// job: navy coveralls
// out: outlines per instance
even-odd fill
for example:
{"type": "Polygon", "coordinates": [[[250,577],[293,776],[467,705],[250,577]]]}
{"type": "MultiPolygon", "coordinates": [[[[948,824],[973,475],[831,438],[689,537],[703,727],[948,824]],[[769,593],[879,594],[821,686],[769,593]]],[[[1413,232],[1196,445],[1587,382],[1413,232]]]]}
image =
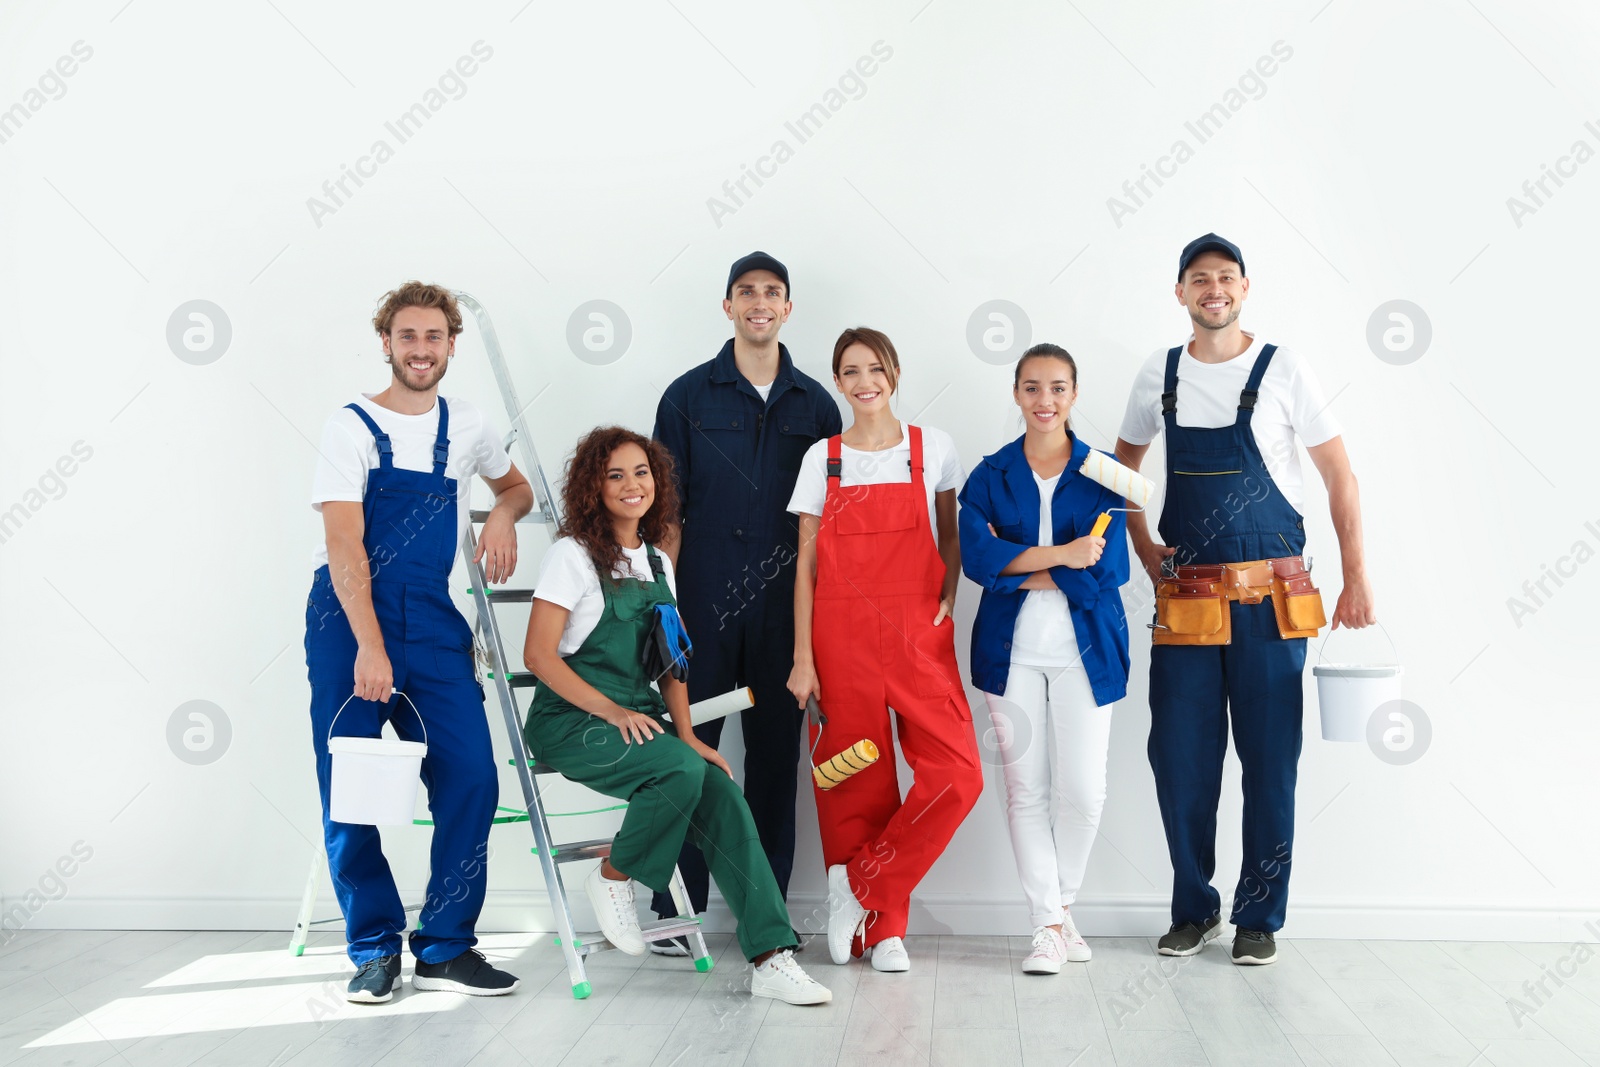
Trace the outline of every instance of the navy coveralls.
{"type": "MultiPolygon", "coordinates": [[[[1152,719],[1148,747],[1174,874],[1172,921],[1202,923],[1219,912],[1220,896],[1214,887],[1216,818],[1231,717],[1235,748],[1243,771],[1243,860],[1229,921],[1242,928],[1275,933],[1283,925],[1291,862],[1297,765],[1302,743],[1302,677],[1307,639],[1281,639],[1270,599],[1256,604],[1230,603],[1232,643],[1220,646],[1154,645],[1151,654],[1150,697],[1152,719]]],[[[1180,346],[1169,350],[1162,395],[1167,479],[1159,530],[1163,543],[1176,549],[1175,564],[1237,563],[1301,554],[1304,544],[1303,519],[1272,481],[1250,426],[1259,387],[1277,347],[1269,344],[1261,350],[1241,395],[1234,425],[1215,428],[1183,427],[1176,422],[1180,346]]]]}
{"type": "Polygon", "coordinates": [[[412,701],[417,714],[395,696],[379,702],[351,699],[357,644],[325,564],[316,570],[307,606],[305,647],[312,694],[311,723],[329,869],[346,926],[349,957],[358,967],[377,957],[398,954],[409,923],[383,852],[378,827],[336,822],[329,817],[331,762],[326,735],[347,700],[338,735],[376,737],[387,720],[403,740],[423,741],[422,716],[428,748],[420,770],[434,824],[427,898],[409,941],[415,958],[431,964],[445,962],[476,945],[475,926],[485,898],[488,831],[497,807],[498,781],[480,686],[474,672],[471,628],[452,604],[447,583],[457,547],[457,481],[445,475],[450,446],[446,400],[437,397],[439,419],[431,472],[394,467],[391,440],[359,405],[348,405],[375,435],[380,465],[369,471],[364,498],[364,544],[371,573],[371,599],[393,672],[393,685],[412,701]]]}
{"type": "MultiPolygon", "coordinates": [[[[667,388],[658,407],[654,435],[673,455],[683,514],[682,540],[676,570],[679,608],[695,648],[688,680],[689,701],[703,700],[748,685],[756,703],[740,715],[746,752],[744,794],[779,887],[786,895],[795,844],[795,801],[802,715],[787,688],[794,645],[793,598],[798,535],[796,517],[786,512],[803,455],[813,443],[843,431],[839,409],[823,385],[795,367],[786,347],[780,344],[780,365],[766,402],[737,368],[731,338],[715,358],[683,374],[667,388]]],[[[699,911],[705,908],[710,879],[699,849],[686,844],[679,864],[692,904],[699,911]]],[[[724,719],[696,727],[698,737],[713,748],[719,744],[724,719]]],[[[676,914],[669,895],[657,893],[652,905],[659,916],[676,914]]]]}

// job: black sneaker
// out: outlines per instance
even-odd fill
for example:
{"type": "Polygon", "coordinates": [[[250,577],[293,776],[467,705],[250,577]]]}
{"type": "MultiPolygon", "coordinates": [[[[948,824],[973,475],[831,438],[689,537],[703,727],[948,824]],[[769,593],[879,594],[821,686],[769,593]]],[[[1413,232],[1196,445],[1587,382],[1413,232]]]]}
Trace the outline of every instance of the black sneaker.
{"type": "Polygon", "coordinates": [[[1232,951],[1232,962],[1239,965],[1263,965],[1275,963],[1276,958],[1275,936],[1269,932],[1237,928],[1235,934],[1232,951]]]}
{"type": "Polygon", "coordinates": [[[398,955],[384,955],[370,960],[359,968],[347,986],[347,1000],[356,1003],[380,1003],[389,1001],[392,997],[394,986],[400,975],[400,960],[398,955]]]}
{"type": "Polygon", "coordinates": [[[1190,956],[1199,952],[1207,942],[1215,938],[1220,932],[1220,915],[1214,915],[1203,923],[1174,923],[1168,932],[1159,939],[1158,952],[1163,955],[1172,956],[1190,956]]]}
{"type": "Polygon", "coordinates": [[[447,991],[476,996],[497,996],[509,994],[519,986],[519,979],[492,966],[480,952],[470,949],[447,961],[431,965],[418,959],[414,969],[413,988],[420,991],[447,991]]]}
{"type": "Polygon", "coordinates": [[[685,936],[674,936],[661,940],[652,940],[647,942],[650,952],[659,955],[674,957],[687,957],[691,955],[689,944],[685,936]]]}

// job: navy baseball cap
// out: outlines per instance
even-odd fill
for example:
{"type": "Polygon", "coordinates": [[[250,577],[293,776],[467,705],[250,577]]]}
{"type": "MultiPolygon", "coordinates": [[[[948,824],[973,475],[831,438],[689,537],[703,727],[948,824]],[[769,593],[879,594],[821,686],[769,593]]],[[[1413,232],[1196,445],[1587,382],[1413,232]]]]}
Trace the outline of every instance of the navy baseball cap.
{"type": "Polygon", "coordinates": [[[1246,274],[1244,260],[1238,246],[1214,233],[1208,233],[1195,239],[1185,246],[1180,256],[1178,279],[1181,283],[1185,271],[1194,259],[1204,252],[1213,251],[1221,252],[1233,259],[1239,266],[1241,277],[1246,274]]]}
{"type": "Polygon", "coordinates": [[[730,269],[725,297],[731,298],[732,286],[740,276],[754,270],[767,270],[778,276],[784,284],[786,299],[790,294],[789,276],[785,265],[765,252],[755,251],[735,261],[730,269]]]}

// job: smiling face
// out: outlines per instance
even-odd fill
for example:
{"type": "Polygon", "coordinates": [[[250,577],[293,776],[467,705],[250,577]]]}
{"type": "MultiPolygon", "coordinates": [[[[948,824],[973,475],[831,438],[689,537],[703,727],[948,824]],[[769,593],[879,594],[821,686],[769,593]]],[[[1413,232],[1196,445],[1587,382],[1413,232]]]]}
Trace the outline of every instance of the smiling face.
{"type": "Polygon", "coordinates": [[[1027,428],[1031,431],[1047,433],[1066,427],[1070,410],[1076,399],[1077,391],[1073,367],[1064,360],[1050,356],[1035,356],[1025,360],[1019,369],[1017,383],[1014,387],[1014,399],[1023,414],[1027,428]]]}
{"type": "Polygon", "coordinates": [[[629,442],[617,447],[608,458],[602,482],[602,495],[607,510],[615,520],[637,523],[650,509],[655,499],[655,484],[646,453],[639,445],[629,442]]]}
{"type": "Polygon", "coordinates": [[[454,338],[450,336],[446,315],[440,308],[404,307],[394,314],[388,333],[383,335],[383,350],[390,362],[395,380],[401,387],[414,392],[427,392],[434,389],[445,374],[454,349],[454,338]]]}
{"type": "Polygon", "coordinates": [[[1223,252],[1203,252],[1189,264],[1175,290],[1178,299],[1186,308],[1197,329],[1218,330],[1231,326],[1237,321],[1249,290],[1249,281],[1240,272],[1238,263],[1223,252]]]}
{"type": "Polygon", "coordinates": [[[765,270],[753,270],[742,275],[734,282],[730,298],[723,302],[724,312],[734,324],[736,336],[748,344],[763,346],[776,341],[780,328],[791,312],[792,304],[787,298],[786,286],[775,273],[765,270]]]}
{"type": "Polygon", "coordinates": [[[866,344],[858,342],[850,345],[841,353],[838,368],[834,378],[837,389],[845,396],[853,411],[857,416],[873,413],[886,408],[897,384],[897,377],[875,350],[866,344]]]}

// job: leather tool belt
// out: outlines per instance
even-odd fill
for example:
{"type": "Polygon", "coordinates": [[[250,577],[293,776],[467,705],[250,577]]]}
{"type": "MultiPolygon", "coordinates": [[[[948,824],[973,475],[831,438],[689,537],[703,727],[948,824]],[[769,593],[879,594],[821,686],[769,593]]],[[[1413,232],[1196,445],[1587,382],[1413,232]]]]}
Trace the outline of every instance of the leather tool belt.
{"type": "Polygon", "coordinates": [[[1320,592],[1314,585],[1302,556],[1293,556],[1241,563],[1164,566],[1161,580],[1157,584],[1156,623],[1152,625],[1156,645],[1226,645],[1231,643],[1231,601],[1254,605],[1271,598],[1280,636],[1285,639],[1315,636],[1326,620],[1320,592]]]}

